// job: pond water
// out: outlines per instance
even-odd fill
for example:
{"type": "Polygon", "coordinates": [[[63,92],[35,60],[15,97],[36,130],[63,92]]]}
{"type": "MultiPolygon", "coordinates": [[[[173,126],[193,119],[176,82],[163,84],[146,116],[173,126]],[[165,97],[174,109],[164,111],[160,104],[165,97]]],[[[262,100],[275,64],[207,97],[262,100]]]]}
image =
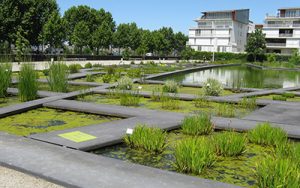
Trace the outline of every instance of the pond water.
{"type": "Polygon", "coordinates": [[[188,73],[184,73],[172,75],[157,79],[163,81],[171,79],[175,80],[180,83],[189,84],[202,84],[209,78],[213,78],[218,80],[225,86],[235,88],[235,87],[252,88],[285,88],[299,86],[300,84],[300,72],[294,71],[263,70],[259,69],[245,66],[232,66],[228,67],[223,67],[197,71],[188,73]]]}

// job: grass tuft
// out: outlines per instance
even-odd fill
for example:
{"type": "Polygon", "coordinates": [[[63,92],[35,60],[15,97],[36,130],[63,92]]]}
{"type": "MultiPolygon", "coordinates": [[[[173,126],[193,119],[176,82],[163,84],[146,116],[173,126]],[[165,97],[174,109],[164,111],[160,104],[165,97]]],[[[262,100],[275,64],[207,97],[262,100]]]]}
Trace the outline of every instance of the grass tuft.
{"type": "Polygon", "coordinates": [[[204,114],[201,114],[193,116],[185,117],[182,123],[182,131],[184,134],[191,135],[195,135],[193,136],[200,135],[207,135],[213,132],[213,125],[211,121],[211,117],[209,115],[202,113],[204,114]]]}
{"type": "Polygon", "coordinates": [[[173,80],[167,80],[164,85],[163,88],[163,92],[172,93],[178,93],[178,87],[179,87],[177,82],[173,80]]]}
{"type": "Polygon", "coordinates": [[[12,69],[12,65],[7,63],[0,63],[0,98],[3,98],[7,96],[7,90],[8,88],[11,84],[12,69]]]}
{"type": "Polygon", "coordinates": [[[22,64],[19,74],[19,81],[18,85],[19,93],[19,97],[22,102],[24,102],[36,99],[37,97],[38,86],[37,79],[37,74],[34,69],[34,65],[30,64],[22,64]]]}
{"type": "Polygon", "coordinates": [[[55,62],[57,63],[51,63],[50,66],[49,70],[49,74],[47,78],[49,86],[50,86],[50,90],[54,92],[67,92],[68,90],[68,68],[64,63],[60,62],[55,62]]]}

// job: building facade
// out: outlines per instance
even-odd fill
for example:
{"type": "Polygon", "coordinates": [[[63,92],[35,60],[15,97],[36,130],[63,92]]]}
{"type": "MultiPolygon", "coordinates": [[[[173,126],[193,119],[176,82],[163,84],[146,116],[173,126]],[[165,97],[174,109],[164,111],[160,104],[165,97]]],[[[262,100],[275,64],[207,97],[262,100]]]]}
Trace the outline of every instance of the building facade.
{"type": "Polygon", "coordinates": [[[203,16],[200,18],[195,20],[197,23],[197,27],[189,29],[189,38],[188,45],[192,48],[198,51],[221,52],[234,52],[238,53],[240,52],[244,52],[247,39],[247,35],[249,28],[249,9],[243,9],[239,10],[213,11],[207,12],[203,12],[203,16]]]}
{"type": "Polygon", "coordinates": [[[265,23],[263,27],[263,31],[266,35],[267,47],[267,52],[269,53],[292,54],[294,50],[300,50],[300,8],[283,8],[278,10],[277,16],[271,16],[267,15],[265,19],[265,23]]]}

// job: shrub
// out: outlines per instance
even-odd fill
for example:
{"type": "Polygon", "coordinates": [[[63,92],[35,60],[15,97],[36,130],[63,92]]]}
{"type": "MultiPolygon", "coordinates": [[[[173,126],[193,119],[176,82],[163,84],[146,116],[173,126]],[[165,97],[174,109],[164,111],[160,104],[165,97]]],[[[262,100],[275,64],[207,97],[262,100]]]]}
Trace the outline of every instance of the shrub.
{"type": "Polygon", "coordinates": [[[167,134],[162,130],[158,128],[151,128],[141,124],[136,126],[134,130],[132,135],[126,135],[124,138],[124,142],[129,146],[133,148],[140,149],[149,152],[160,153],[164,150],[166,146],[166,142],[167,134]]]}
{"type": "Polygon", "coordinates": [[[203,138],[190,138],[181,141],[176,144],[175,149],[174,155],[175,157],[175,161],[174,165],[177,170],[181,172],[192,173],[197,175],[202,173],[205,169],[210,167],[214,164],[216,160],[216,156],[214,150],[214,148],[210,141],[203,138]]]}
{"type": "Polygon", "coordinates": [[[219,81],[215,79],[209,78],[204,84],[203,88],[206,95],[211,96],[218,96],[222,93],[223,89],[222,85],[219,81]]]}
{"type": "Polygon", "coordinates": [[[179,100],[176,99],[176,97],[175,95],[172,99],[172,97],[168,95],[162,94],[161,97],[160,101],[161,100],[162,109],[171,110],[176,110],[180,109],[179,100]]]}
{"type": "Polygon", "coordinates": [[[221,103],[219,105],[218,103],[217,114],[218,116],[227,117],[235,117],[235,106],[233,104],[221,103]]]}
{"type": "Polygon", "coordinates": [[[127,76],[131,78],[140,78],[142,74],[142,72],[140,68],[132,68],[134,69],[129,69],[127,72],[127,76]]]}
{"type": "Polygon", "coordinates": [[[102,81],[105,83],[110,83],[112,79],[112,76],[110,74],[106,74],[102,76],[102,81]]]}
{"type": "Polygon", "coordinates": [[[71,74],[76,73],[78,73],[80,68],[81,68],[81,65],[77,64],[73,64],[69,65],[69,71],[71,74]]]}
{"type": "Polygon", "coordinates": [[[34,69],[34,66],[31,64],[22,64],[19,74],[19,85],[18,83],[19,94],[20,100],[24,102],[36,99],[37,97],[38,86],[37,79],[37,74],[34,69]]]}
{"type": "Polygon", "coordinates": [[[246,140],[244,136],[238,133],[232,131],[230,132],[225,132],[214,137],[215,145],[217,155],[220,155],[225,157],[229,157],[241,155],[245,150],[246,148],[246,140]]]}
{"type": "Polygon", "coordinates": [[[282,97],[289,98],[295,98],[295,94],[294,93],[290,93],[286,92],[287,93],[283,93],[282,96],[282,97]]]}
{"type": "Polygon", "coordinates": [[[135,93],[124,92],[121,94],[119,94],[120,98],[120,105],[125,106],[139,106],[140,102],[140,97],[138,91],[135,93]]]}
{"type": "Polygon", "coordinates": [[[123,77],[119,79],[117,84],[117,88],[121,90],[131,90],[133,86],[133,82],[132,79],[126,76],[123,77]]]}
{"type": "Polygon", "coordinates": [[[207,96],[205,95],[198,95],[194,101],[193,100],[195,107],[199,108],[204,107],[210,107],[210,101],[209,101],[207,96]]]}
{"type": "Polygon", "coordinates": [[[86,81],[89,82],[94,82],[95,80],[95,79],[91,74],[87,74],[86,77],[86,81]]]}
{"type": "Polygon", "coordinates": [[[105,71],[108,73],[106,74],[113,75],[115,74],[115,71],[117,67],[116,65],[113,65],[105,67],[105,71]]]}
{"type": "Polygon", "coordinates": [[[91,63],[89,62],[85,64],[84,68],[88,69],[93,67],[91,63]]]}
{"type": "Polygon", "coordinates": [[[213,130],[213,125],[211,121],[211,119],[209,115],[202,113],[204,114],[201,114],[193,116],[185,117],[182,123],[182,131],[184,134],[193,135],[206,135],[210,134],[213,130]]]}
{"type": "Polygon", "coordinates": [[[298,50],[295,50],[292,55],[289,59],[289,63],[296,65],[300,64],[300,56],[298,50]]]}
{"type": "Polygon", "coordinates": [[[256,97],[252,97],[250,98],[243,98],[243,99],[239,101],[239,105],[241,108],[248,109],[252,110],[257,108],[257,99],[256,97]]]}
{"type": "Polygon", "coordinates": [[[268,158],[257,164],[256,170],[256,174],[257,183],[258,187],[267,188],[275,188],[279,187],[290,188],[295,188],[299,187],[300,183],[300,172],[299,170],[293,161],[289,159],[277,158],[276,159],[272,158],[268,158]]]}
{"type": "Polygon", "coordinates": [[[278,128],[270,127],[272,126],[268,123],[261,123],[263,124],[259,124],[253,129],[248,133],[248,138],[250,142],[257,144],[264,145],[268,145],[275,146],[279,144],[286,143],[287,139],[287,135],[285,131],[280,128],[278,128]]]}
{"type": "Polygon", "coordinates": [[[49,75],[47,78],[49,86],[50,86],[50,90],[56,92],[67,92],[68,90],[68,70],[67,66],[63,63],[61,62],[57,62],[55,63],[51,63],[49,70],[49,75]]]}
{"type": "Polygon", "coordinates": [[[163,91],[165,92],[172,93],[178,93],[178,83],[173,80],[167,80],[164,85],[163,87],[163,91]]]}
{"type": "Polygon", "coordinates": [[[276,61],[276,54],[272,53],[271,54],[267,54],[267,61],[271,63],[277,62],[276,61]]]}
{"type": "Polygon", "coordinates": [[[8,88],[11,84],[12,69],[12,65],[7,63],[0,63],[0,98],[3,98],[7,96],[7,90],[8,88]]]}
{"type": "Polygon", "coordinates": [[[273,100],[284,101],[288,100],[287,99],[286,97],[280,95],[276,95],[272,97],[273,100]]]}

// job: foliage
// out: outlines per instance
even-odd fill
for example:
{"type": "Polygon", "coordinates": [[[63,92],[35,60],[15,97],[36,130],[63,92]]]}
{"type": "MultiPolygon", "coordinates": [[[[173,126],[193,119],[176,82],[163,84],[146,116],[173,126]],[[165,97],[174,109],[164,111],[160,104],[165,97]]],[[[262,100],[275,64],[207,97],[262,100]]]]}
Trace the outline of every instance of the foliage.
{"type": "Polygon", "coordinates": [[[24,102],[36,99],[37,97],[38,86],[37,79],[37,74],[34,69],[34,66],[31,64],[29,64],[25,63],[27,64],[22,64],[19,74],[19,80],[18,87],[20,100],[24,102]]]}
{"type": "Polygon", "coordinates": [[[81,65],[79,64],[72,64],[68,66],[69,71],[71,74],[78,73],[81,67],[81,65]]]}
{"type": "Polygon", "coordinates": [[[95,80],[95,79],[91,74],[87,74],[86,77],[86,81],[89,82],[94,82],[95,80]]]}
{"type": "Polygon", "coordinates": [[[197,175],[202,173],[206,168],[212,167],[216,160],[216,157],[213,146],[209,140],[202,138],[188,138],[177,143],[175,147],[175,153],[174,151],[175,161],[174,165],[178,171],[183,172],[197,174],[197,175]]]}
{"type": "Polygon", "coordinates": [[[225,157],[229,157],[238,156],[242,154],[245,151],[246,147],[246,138],[242,135],[233,131],[229,131],[231,132],[225,132],[214,137],[215,146],[217,155],[220,155],[225,157]]]}
{"type": "Polygon", "coordinates": [[[164,85],[163,88],[163,92],[174,93],[178,93],[178,87],[179,87],[177,82],[173,80],[167,80],[164,85]]]}
{"type": "Polygon", "coordinates": [[[90,35],[87,34],[91,32],[90,31],[88,25],[83,21],[81,21],[76,24],[73,32],[71,37],[71,41],[75,46],[75,47],[79,49],[80,53],[82,53],[83,47],[87,46],[89,43],[91,39],[90,40],[90,35]]]}
{"type": "Polygon", "coordinates": [[[246,47],[246,51],[249,57],[249,55],[250,55],[254,57],[254,61],[256,62],[257,58],[257,56],[262,55],[265,53],[266,48],[266,44],[265,35],[262,31],[261,29],[256,29],[255,32],[251,33],[248,38],[247,41],[246,47]]]}
{"type": "Polygon", "coordinates": [[[295,98],[295,94],[294,93],[290,93],[286,92],[282,94],[283,97],[290,98],[295,98]]]}
{"type": "Polygon", "coordinates": [[[140,100],[139,91],[134,91],[136,92],[124,92],[120,94],[119,93],[120,101],[120,105],[125,106],[139,106],[140,102],[140,100]]]}
{"type": "Polygon", "coordinates": [[[276,54],[272,53],[270,54],[268,54],[267,57],[267,61],[271,63],[273,63],[277,61],[276,58],[276,54]]]}
{"type": "Polygon", "coordinates": [[[84,67],[84,68],[89,69],[93,67],[93,65],[89,62],[85,64],[84,67]]]}
{"type": "Polygon", "coordinates": [[[295,65],[299,65],[300,63],[300,58],[299,51],[297,50],[295,50],[289,60],[289,62],[295,65]]]}
{"type": "Polygon", "coordinates": [[[197,136],[195,135],[206,135],[210,134],[213,130],[213,125],[211,121],[211,117],[209,115],[202,113],[201,114],[187,117],[185,117],[182,123],[182,132],[185,134],[197,136]]]}
{"type": "Polygon", "coordinates": [[[124,142],[129,146],[133,148],[140,149],[141,149],[148,152],[159,153],[163,152],[166,146],[166,140],[167,136],[165,132],[162,130],[158,128],[149,127],[145,125],[140,124],[135,127],[133,132],[132,135],[126,135],[124,138],[124,142]]]}
{"type": "Polygon", "coordinates": [[[110,83],[112,79],[113,76],[110,74],[106,74],[102,76],[102,81],[105,83],[110,83]]]}
{"type": "Polygon", "coordinates": [[[235,117],[235,106],[233,104],[225,103],[221,103],[219,104],[218,105],[217,114],[218,116],[227,117],[235,117]]]}
{"type": "Polygon", "coordinates": [[[244,98],[239,101],[239,105],[241,108],[253,110],[257,108],[257,98],[255,97],[251,97],[249,98],[244,98]]]}
{"type": "Polygon", "coordinates": [[[152,91],[151,98],[152,101],[156,101],[156,102],[160,101],[163,93],[161,90],[162,89],[158,86],[154,87],[152,91]]]}
{"type": "Polygon", "coordinates": [[[205,107],[209,107],[210,105],[210,101],[209,101],[207,96],[205,95],[200,94],[194,99],[193,103],[194,102],[195,107],[200,108],[205,107]]]}
{"type": "Polygon", "coordinates": [[[48,78],[47,76],[48,83],[50,87],[50,90],[54,92],[67,92],[68,90],[68,67],[62,62],[54,62],[50,64],[49,73],[48,78]]]}
{"type": "Polygon", "coordinates": [[[218,80],[210,78],[208,78],[206,82],[205,82],[203,87],[205,95],[212,96],[218,96],[222,93],[223,89],[222,85],[218,80]]]}
{"type": "Polygon", "coordinates": [[[171,110],[176,110],[180,109],[180,102],[177,98],[176,100],[176,95],[172,96],[170,96],[166,94],[163,93],[160,98],[162,109],[171,110]]]}
{"type": "Polygon", "coordinates": [[[276,95],[272,97],[273,100],[284,101],[288,100],[287,99],[285,96],[277,95],[276,95]]]}
{"type": "Polygon", "coordinates": [[[94,32],[92,36],[92,44],[95,49],[96,47],[96,51],[98,55],[99,54],[99,50],[102,49],[108,49],[113,37],[113,31],[111,30],[111,26],[106,22],[104,21],[94,32]]]}
{"type": "Polygon", "coordinates": [[[7,63],[0,63],[0,98],[5,98],[7,95],[7,90],[8,88],[11,84],[12,69],[12,65],[7,63]]]}
{"type": "Polygon", "coordinates": [[[19,63],[20,62],[24,60],[24,55],[27,55],[29,51],[29,41],[24,37],[28,34],[21,29],[19,29],[16,34],[16,40],[15,44],[16,48],[16,57],[19,63]]]}
{"type": "Polygon", "coordinates": [[[133,86],[133,82],[132,79],[126,76],[123,77],[119,79],[117,84],[117,88],[121,90],[131,90],[133,86]]]}
{"type": "Polygon", "coordinates": [[[248,138],[250,142],[261,145],[266,145],[275,146],[284,143],[286,143],[287,139],[287,133],[283,130],[281,128],[277,128],[271,127],[271,124],[267,123],[261,123],[263,124],[258,124],[255,128],[248,132],[248,138]]]}
{"type": "Polygon", "coordinates": [[[256,174],[255,174],[257,179],[258,185],[258,187],[267,188],[275,188],[280,187],[291,188],[295,188],[299,187],[300,183],[300,173],[299,169],[291,159],[277,158],[268,158],[257,164],[256,174]]]}

